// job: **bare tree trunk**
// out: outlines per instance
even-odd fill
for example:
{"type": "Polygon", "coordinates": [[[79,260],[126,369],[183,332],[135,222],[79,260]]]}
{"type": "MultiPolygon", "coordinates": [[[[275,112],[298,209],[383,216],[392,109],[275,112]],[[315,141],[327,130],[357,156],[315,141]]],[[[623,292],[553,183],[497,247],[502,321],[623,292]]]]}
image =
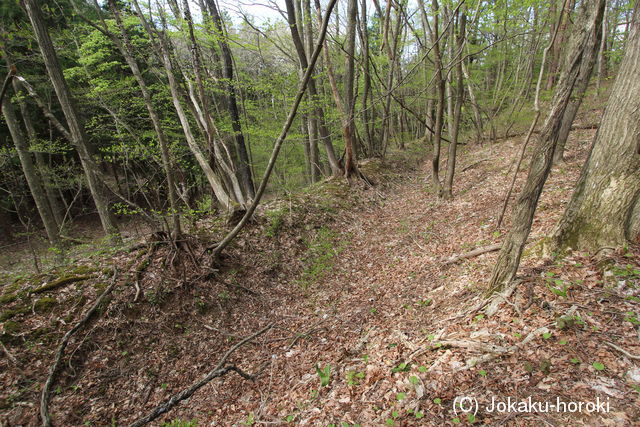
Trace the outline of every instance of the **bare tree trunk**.
{"type": "MultiPolygon", "coordinates": [[[[597,54],[589,55],[589,63],[583,64],[584,72],[581,71],[575,84],[573,94],[567,106],[563,116],[553,157],[553,163],[557,164],[563,161],[565,147],[573,122],[581,104],[588,86],[597,57],[597,54]]],[[[601,46],[602,31],[598,31],[594,36],[594,40],[596,52],[598,52],[601,46]]],[[[602,22],[606,19],[603,17],[602,22]]]]}
{"type": "MultiPolygon", "coordinates": [[[[238,169],[241,182],[247,199],[253,199],[255,196],[255,191],[250,162],[240,121],[239,109],[237,103],[237,95],[234,83],[235,78],[232,54],[227,41],[221,17],[218,9],[214,0],[206,0],[207,5],[212,16],[214,25],[218,33],[218,43],[222,53],[223,65],[223,75],[225,79],[226,91],[228,102],[228,107],[231,118],[235,142],[235,146],[239,162],[238,169]]],[[[185,9],[188,9],[188,3],[185,3],[185,9]]]]}
{"type": "MultiPolygon", "coordinates": [[[[318,138],[319,134],[318,129],[318,117],[312,114],[307,115],[309,142],[309,160],[311,168],[311,182],[315,183],[320,179],[322,167],[321,167],[318,148],[318,138]]],[[[303,0],[302,2],[304,25],[305,30],[304,33],[305,51],[307,58],[312,54],[313,46],[313,22],[312,18],[310,0],[303,0]]],[[[308,97],[311,103],[317,102],[309,92],[308,97]]]]}
{"type": "MultiPolygon", "coordinates": [[[[317,119],[319,135],[323,142],[331,170],[334,175],[340,174],[340,166],[332,144],[329,131],[326,126],[324,119],[324,110],[317,104],[318,96],[318,92],[315,79],[309,80],[309,95],[316,105],[314,109],[315,118],[317,119]]],[[[302,39],[298,30],[295,14],[295,9],[292,0],[285,0],[287,11],[287,17],[294,45],[300,63],[300,67],[304,74],[308,66],[308,60],[302,39]]],[[[319,12],[319,0],[318,0],[315,5],[319,12]]]]}
{"type": "Polygon", "coordinates": [[[343,133],[345,141],[345,156],[344,173],[347,178],[357,172],[357,154],[355,136],[354,110],[355,106],[355,45],[356,27],[358,3],[357,0],[349,0],[347,11],[347,29],[345,45],[346,63],[346,70],[344,78],[344,102],[345,112],[347,116],[347,122],[343,124],[343,133]]]}
{"type": "MultiPolygon", "coordinates": [[[[453,196],[452,192],[456,161],[457,147],[462,105],[464,96],[464,88],[462,64],[463,60],[459,59],[455,68],[456,85],[455,102],[448,154],[447,172],[444,187],[443,196],[447,199],[451,199],[453,196]]],[[[456,56],[461,56],[464,48],[466,27],[466,14],[462,12],[459,18],[457,41],[457,52],[456,56]]],[[[454,38],[452,36],[452,44],[454,38]]]]}
{"type": "MultiPolygon", "coordinates": [[[[34,154],[36,165],[42,185],[44,189],[49,206],[54,219],[57,225],[59,231],[63,225],[62,209],[50,178],[47,173],[48,168],[43,153],[37,152],[34,154]]],[[[27,146],[30,146],[29,142],[35,142],[37,138],[35,128],[29,114],[26,102],[20,96],[18,101],[22,118],[26,128],[28,141],[27,146]]],[[[20,83],[17,79],[13,79],[12,84],[15,92],[19,93],[22,87],[20,83]]]]}
{"type": "Polygon", "coordinates": [[[188,119],[180,100],[181,97],[178,83],[175,77],[166,40],[164,34],[160,34],[156,35],[151,27],[144,17],[137,0],[133,0],[139,17],[149,36],[155,39],[157,35],[158,42],[155,48],[159,50],[158,55],[163,65],[168,82],[173,104],[184,132],[185,138],[190,149],[197,161],[219,202],[229,214],[237,209],[237,205],[230,197],[224,185],[209,164],[206,157],[199,146],[194,136],[188,119]]]}
{"type": "Polygon", "coordinates": [[[60,242],[57,225],[48,203],[46,195],[30,154],[23,134],[18,123],[13,106],[7,96],[2,99],[3,113],[12,138],[29,188],[36,205],[36,207],[44,225],[50,243],[54,246],[58,246],[60,242]]]}
{"type": "Polygon", "coordinates": [[[435,122],[433,143],[432,166],[432,180],[434,193],[440,196],[442,192],[442,188],[439,177],[439,172],[440,154],[444,114],[445,92],[445,84],[442,67],[442,60],[440,51],[439,32],[439,8],[437,0],[432,0],[432,5],[434,16],[433,28],[431,34],[433,46],[436,90],[437,96],[437,101],[435,122]]]}
{"type": "Polygon", "coordinates": [[[366,6],[367,0],[362,0],[361,4],[360,25],[359,30],[361,44],[363,63],[363,72],[364,76],[362,100],[363,123],[368,156],[377,156],[380,154],[377,149],[374,140],[371,121],[371,116],[368,104],[371,86],[370,63],[369,38],[367,23],[367,11],[366,6]]]}
{"type": "Polygon", "coordinates": [[[487,293],[489,295],[500,290],[513,279],[517,271],[524,246],[529,235],[537,203],[551,168],[555,146],[566,108],[570,100],[575,84],[581,74],[590,74],[589,65],[593,66],[592,56],[596,55],[598,33],[601,29],[605,0],[595,0],[581,4],[575,27],[568,42],[566,59],[551,105],[549,114],[541,131],[532,158],[527,180],[514,208],[511,229],[504,242],[494,269],[487,293]]]}
{"type": "Polygon", "coordinates": [[[177,239],[181,233],[180,219],[178,211],[174,173],[168,144],[164,130],[159,116],[153,104],[151,94],[144,79],[134,56],[134,50],[125,28],[122,23],[119,11],[116,6],[115,0],[109,0],[109,5],[121,34],[122,42],[117,42],[116,44],[128,65],[134,76],[142,94],[145,105],[151,119],[161,150],[161,157],[163,169],[167,180],[167,192],[171,214],[173,229],[171,233],[174,239],[177,239]]]}
{"type": "Polygon", "coordinates": [[[573,249],[578,250],[595,251],[604,247],[618,247],[637,239],[640,222],[640,145],[638,137],[640,133],[640,24],[639,7],[636,3],[634,16],[624,58],[622,62],[588,159],[584,166],[579,180],[571,200],[552,237],[552,244],[555,250],[573,249]]]}
{"type": "Polygon", "coordinates": [[[49,34],[36,0],[22,0],[30,20],[43,57],[46,69],[59,101],[68,124],[71,135],[82,165],[104,232],[115,242],[120,242],[119,232],[110,212],[104,186],[100,181],[93,170],[95,163],[91,157],[91,151],[85,130],[81,122],[65,80],[49,34]]]}

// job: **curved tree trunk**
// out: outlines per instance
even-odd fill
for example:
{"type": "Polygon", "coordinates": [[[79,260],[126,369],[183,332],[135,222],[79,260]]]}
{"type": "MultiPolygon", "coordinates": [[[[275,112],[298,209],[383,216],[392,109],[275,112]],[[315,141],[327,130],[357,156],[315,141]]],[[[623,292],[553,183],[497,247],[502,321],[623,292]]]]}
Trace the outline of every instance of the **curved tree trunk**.
{"type": "Polygon", "coordinates": [[[552,238],[552,244],[557,249],[573,249],[594,251],[603,247],[617,247],[637,238],[640,224],[640,27],[637,4],[625,54],[600,126],[596,135],[590,155],[584,167],[571,200],[552,238]]]}

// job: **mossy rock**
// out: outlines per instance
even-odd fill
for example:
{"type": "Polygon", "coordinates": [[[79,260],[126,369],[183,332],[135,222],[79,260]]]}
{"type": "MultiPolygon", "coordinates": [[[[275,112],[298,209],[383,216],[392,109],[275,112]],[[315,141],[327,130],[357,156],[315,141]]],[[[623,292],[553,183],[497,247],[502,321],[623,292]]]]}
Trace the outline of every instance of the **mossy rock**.
{"type": "Polygon", "coordinates": [[[47,297],[37,299],[34,304],[34,309],[36,312],[43,313],[50,311],[52,307],[58,303],[58,302],[55,298],[47,297]]]}
{"type": "Polygon", "coordinates": [[[86,280],[93,276],[87,275],[82,275],[80,276],[64,276],[52,281],[45,285],[39,287],[32,290],[31,293],[36,294],[41,293],[62,287],[67,285],[73,283],[86,280]]]}

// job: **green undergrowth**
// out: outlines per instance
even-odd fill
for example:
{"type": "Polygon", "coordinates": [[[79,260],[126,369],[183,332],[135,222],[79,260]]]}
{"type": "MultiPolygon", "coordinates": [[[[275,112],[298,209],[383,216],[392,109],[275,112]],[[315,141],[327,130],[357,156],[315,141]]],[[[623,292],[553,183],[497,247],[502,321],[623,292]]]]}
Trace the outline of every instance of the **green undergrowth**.
{"type": "Polygon", "coordinates": [[[325,227],[321,227],[306,243],[307,249],[303,262],[305,266],[298,283],[304,290],[324,277],[334,264],[336,257],[345,249],[348,244],[348,240],[335,231],[325,227]]]}

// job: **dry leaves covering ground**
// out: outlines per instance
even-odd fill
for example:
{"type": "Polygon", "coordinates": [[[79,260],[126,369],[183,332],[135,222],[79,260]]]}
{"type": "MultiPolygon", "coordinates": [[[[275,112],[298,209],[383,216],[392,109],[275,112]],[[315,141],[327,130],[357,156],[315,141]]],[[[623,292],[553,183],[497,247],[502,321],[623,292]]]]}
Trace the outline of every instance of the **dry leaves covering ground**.
{"type": "MultiPolygon", "coordinates": [[[[385,168],[373,162],[362,167],[380,184],[370,190],[332,180],[291,199],[270,202],[227,254],[220,269],[210,271],[203,244],[191,241],[191,252],[174,253],[167,247],[118,253],[113,259],[81,259],[86,279],[34,295],[32,290],[54,279],[54,274],[4,286],[2,312],[18,311],[3,321],[2,341],[16,363],[3,354],[0,364],[0,421],[5,425],[38,424],[38,398],[59,339],[78,319],[104,287],[114,265],[120,269],[119,284],[108,307],[70,340],[62,370],[54,386],[50,406],[55,425],[122,425],[130,423],[202,377],[235,342],[272,322],[276,326],[235,352],[229,360],[247,372],[262,372],[257,381],[246,381],[233,372],[214,380],[155,422],[198,420],[198,425],[286,424],[315,425],[440,425],[457,424],[560,425],[633,425],[640,418],[638,322],[640,289],[640,252],[633,246],[601,262],[583,253],[553,258],[539,257],[534,239],[522,262],[517,288],[492,317],[474,309],[489,277],[497,253],[490,253],[445,266],[442,259],[502,240],[494,225],[511,174],[508,170],[522,140],[518,138],[463,150],[458,170],[485,159],[457,175],[454,201],[441,201],[430,192],[428,162],[415,163],[416,153],[395,154],[385,168]],[[553,410],[518,413],[487,412],[492,399],[542,402],[603,401],[609,404],[609,413],[559,413],[553,410]],[[453,403],[464,395],[476,399],[479,409],[474,418],[455,411],[453,403]],[[328,385],[322,386],[316,368],[328,369],[328,385]]],[[[548,235],[565,207],[595,131],[575,130],[570,139],[567,163],[554,169],[542,196],[531,233],[534,237],[548,235]]],[[[204,223],[200,227],[211,231],[197,241],[214,240],[221,231],[216,223],[204,223]]]]}

